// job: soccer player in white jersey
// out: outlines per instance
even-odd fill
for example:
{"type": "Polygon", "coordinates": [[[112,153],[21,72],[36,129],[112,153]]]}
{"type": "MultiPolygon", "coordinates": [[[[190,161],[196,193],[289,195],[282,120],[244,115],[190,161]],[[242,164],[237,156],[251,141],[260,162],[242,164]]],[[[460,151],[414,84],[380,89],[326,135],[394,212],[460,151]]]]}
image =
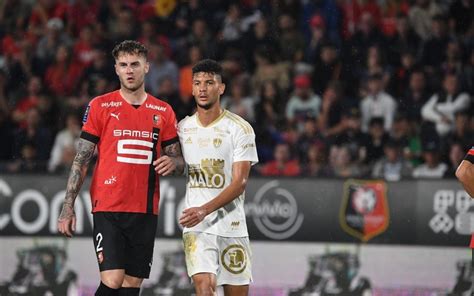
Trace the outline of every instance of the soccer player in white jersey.
{"type": "Polygon", "coordinates": [[[187,168],[187,183],[185,201],[185,208],[179,220],[180,224],[184,227],[183,236],[188,274],[192,279],[197,295],[216,295],[216,286],[223,286],[225,296],[235,296],[248,295],[249,284],[252,280],[251,267],[251,253],[244,210],[245,190],[251,166],[258,162],[254,132],[250,124],[240,117],[220,107],[220,96],[224,93],[225,85],[222,81],[222,68],[215,60],[202,60],[192,68],[193,82],[192,92],[197,105],[197,111],[194,115],[186,117],[179,123],[178,132],[187,168]]]}

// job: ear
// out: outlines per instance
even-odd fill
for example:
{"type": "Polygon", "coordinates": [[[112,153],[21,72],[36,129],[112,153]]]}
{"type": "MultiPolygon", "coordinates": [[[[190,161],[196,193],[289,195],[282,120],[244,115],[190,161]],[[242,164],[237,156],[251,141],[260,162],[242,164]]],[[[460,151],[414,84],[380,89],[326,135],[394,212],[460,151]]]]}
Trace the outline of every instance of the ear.
{"type": "Polygon", "coordinates": [[[222,95],[224,93],[226,86],[224,83],[221,83],[219,87],[219,94],[222,95]]]}
{"type": "Polygon", "coordinates": [[[150,66],[148,60],[145,64],[145,74],[149,72],[149,68],[150,66]]]}

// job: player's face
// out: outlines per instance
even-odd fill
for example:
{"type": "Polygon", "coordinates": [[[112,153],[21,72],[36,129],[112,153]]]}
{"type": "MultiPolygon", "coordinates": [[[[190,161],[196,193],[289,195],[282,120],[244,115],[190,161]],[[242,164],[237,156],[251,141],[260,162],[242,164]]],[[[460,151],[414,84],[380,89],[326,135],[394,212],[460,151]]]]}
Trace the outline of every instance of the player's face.
{"type": "Polygon", "coordinates": [[[215,105],[216,103],[219,104],[219,100],[225,89],[225,84],[222,83],[219,76],[211,73],[200,72],[193,75],[193,84],[192,93],[199,108],[209,109],[215,105]]]}
{"type": "Polygon", "coordinates": [[[121,87],[131,91],[135,91],[144,86],[144,78],[149,69],[149,65],[144,56],[133,54],[123,53],[118,56],[115,65],[115,69],[121,83],[121,87]]]}

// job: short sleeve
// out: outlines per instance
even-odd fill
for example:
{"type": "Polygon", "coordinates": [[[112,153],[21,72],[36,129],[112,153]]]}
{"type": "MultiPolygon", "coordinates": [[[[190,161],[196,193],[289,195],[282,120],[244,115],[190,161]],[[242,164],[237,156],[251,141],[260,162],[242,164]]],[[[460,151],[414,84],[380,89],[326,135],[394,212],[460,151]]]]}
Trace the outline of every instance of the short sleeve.
{"type": "Polygon", "coordinates": [[[81,138],[85,139],[97,144],[100,139],[102,132],[102,124],[100,118],[100,113],[95,100],[92,100],[87,107],[84,113],[83,118],[83,125],[82,129],[81,138]]]}
{"type": "Polygon", "coordinates": [[[169,145],[177,141],[178,141],[177,130],[178,125],[177,122],[176,116],[174,111],[169,104],[168,106],[167,104],[166,119],[164,127],[163,125],[162,134],[162,147],[168,146],[169,145]]]}
{"type": "Polygon", "coordinates": [[[258,158],[255,139],[255,134],[251,126],[247,123],[244,128],[239,126],[236,130],[234,141],[235,141],[234,145],[233,160],[234,162],[243,161],[250,161],[252,165],[258,163],[258,158]]]}

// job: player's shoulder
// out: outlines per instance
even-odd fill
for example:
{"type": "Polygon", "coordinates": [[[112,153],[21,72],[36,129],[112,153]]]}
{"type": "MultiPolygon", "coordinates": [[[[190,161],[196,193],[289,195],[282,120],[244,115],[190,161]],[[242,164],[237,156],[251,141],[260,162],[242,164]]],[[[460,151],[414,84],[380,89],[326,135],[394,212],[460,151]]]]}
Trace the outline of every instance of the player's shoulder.
{"type": "Polygon", "coordinates": [[[158,111],[167,112],[173,112],[171,105],[163,100],[160,99],[149,94],[147,94],[149,99],[145,102],[145,108],[154,110],[158,111]]]}
{"type": "Polygon", "coordinates": [[[119,97],[118,90],[100,95],[92,99],[89,104],[91,106],[104,108],[115,107],[119,107],[123,104],[123,100],[119,97]]]}
{"type": "Polygon", "coordinates": [[[184,127],[188,127],[192,125],[196,122],[194,118],[195,118],[196,115],[194,113],[193,115],[189,115],[185,117],[181,120],[180,120],[178,124],[178,128],[180,129],[184,127]]]}
{"type": "Polygon", "coordinates": [[[229,125],[233,130],[247,134],[253,134],[254,132],[252,127],[249,122],[244,119],[240,116],[228,110],[225,110],[223,119],[226,120],[229,125]]]}

